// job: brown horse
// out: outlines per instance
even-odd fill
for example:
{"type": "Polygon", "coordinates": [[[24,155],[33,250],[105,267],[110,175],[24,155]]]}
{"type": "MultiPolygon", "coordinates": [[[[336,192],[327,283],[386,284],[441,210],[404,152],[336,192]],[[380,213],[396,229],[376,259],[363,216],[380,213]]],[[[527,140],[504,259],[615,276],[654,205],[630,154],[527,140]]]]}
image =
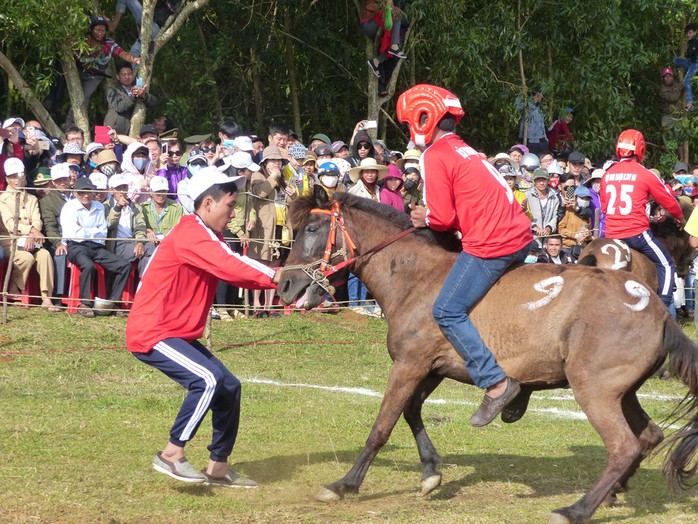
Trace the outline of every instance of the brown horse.
{"type": "MultiPolygon", "coordinates": [[[[640,406],[636,392],[667,354],[671,354],[671,371],[688,385],[691,395],[698,395],[698,348],[669,316],[659,297],[627,272],[567,265],[529,264],[507,272],[475,308],[471,316],[487,345],[492,348],[504,372],[521,382],[525,396],[534,390],[569,387],[608,451],[608,465],[589,491],[573,505],[553,511],[549,523],[586,523],[603,501],[612,502],[617,492],[624,490],[643,458],[663,440],[663,433],[640,406]]],[[[387,347],[393,363],[381,406],[364,448],[351,470],[342,478],[326,486],[317,498],[326,501],[342,499],[346,493],[357,493],[369,467],[402,414],[414,434],[422,466],[421,494],[429,493],[441,484],[440,458],[427,433],[420,413],[424,402],[445,377],[472,385],[463,361],[438,328],[432,317],[432,306],[446,276],[458,255],[459,243],[423,229],[388,243],[411,225],[407,216],[383,205],[344,193],[334,195],[333,211],[323,190],[293,202],[290,212],[298,234],[277,288],[282,301],[288,305],[298,298],[297,305],[310,309],[321,302],[327,285],[317,267],[325,251],[331,263],[338,264],[345,249],[356,257],[348,266],[363,281],[382,308],[388,323],[387,347]],[[339,230],[331,229],[331,223],[339,223],[339,230]]],[[[691,422],[674,438],[665,469],[672,483],[683,486],[696,471],[688,467],[698,448],[698,402],[692,397],[686,409],[691,422]]]]}
{"type": "Polygon", "coordinates": [[[629,271],[647,283],[649,288],[656,290],[658,286],[657,268],[651,260],[643,254],[631,248],[624,242],[619,240],[606,238],[595,239],[584,247],[579,257],[579,264],[609,269],[629,271]]]}

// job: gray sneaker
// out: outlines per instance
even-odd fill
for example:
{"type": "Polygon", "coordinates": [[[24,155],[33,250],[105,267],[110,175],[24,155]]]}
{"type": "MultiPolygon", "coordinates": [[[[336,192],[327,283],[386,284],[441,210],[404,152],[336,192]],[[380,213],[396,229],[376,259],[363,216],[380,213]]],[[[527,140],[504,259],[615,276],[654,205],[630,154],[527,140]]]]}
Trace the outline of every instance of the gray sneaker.
{"type": "Polygon", "coordinates": [[[213,486],[217,486],[235,488],[257,488],[258,484],[253,480],[242,476],[236,472],[230,470],[224,477],[216,477],[208,475],[204,468],[201,472],[205,478],[206,485],[213,486]]]}
{"type": "Polygon", "coordinates": [[[176,462],[172,462],[162,457],[162,452],[158,452],[155,457],[152,464],[153,469],[159,472],[170,476],[180,481],[190,483],[202,483],[207,479],[197,471],[185,457],[176,462]]]}

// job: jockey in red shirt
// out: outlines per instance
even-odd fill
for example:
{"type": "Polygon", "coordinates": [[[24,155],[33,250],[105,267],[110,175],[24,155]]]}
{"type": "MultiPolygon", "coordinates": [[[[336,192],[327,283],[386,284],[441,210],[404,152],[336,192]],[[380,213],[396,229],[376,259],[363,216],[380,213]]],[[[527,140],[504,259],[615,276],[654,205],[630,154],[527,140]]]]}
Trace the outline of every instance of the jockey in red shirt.
{"type": "Polygon", "coordinates": [[[445,89],[425,84],[412,87],[401,95],[397,104],[397,118],[409,125],[412,140],[423,152],[420,162],[425,185],[424,198],[427,207],[415,207],[410,216],[415,227],[428,227],[437,231],[457,231],[461,233],[463,250],[446,279],[433,307],[433,316],[450,342],[464,359],[467,369],[476,386],[487,390],[481,405],[469,420],[473,426],[483,426],[492,421],[521,391],[517,381],[505,375],[491,351],[485,345],[469,317],[469,312],[512,264],[523,262],[533,239],[530,223],[505,180],[492,166],[453,132],[464,112],[457,97],[445,89]]]}
{"type": "Polygon", "coordinates": [[[681,209],[674,195],[669,191],[660,178],[640,164],[644,157],[646,148],[644,138],[640,131],[629,129],[620,134],[616,147],[616,154],[620,161],[608,169],[601,181],[600,198],[602,210],[606,217],[605,228],[607,238],[620,239],[627,243],[630,247],[644,254],[656,265],[658,274],[658,293],[665,305],[669,308],[673,301],[673,290],[675,271],[675,263],[664,246],[655,239],[650,229],[646,208],[650,196],[680,223],[681,228],[685,223],[681,209]]]}

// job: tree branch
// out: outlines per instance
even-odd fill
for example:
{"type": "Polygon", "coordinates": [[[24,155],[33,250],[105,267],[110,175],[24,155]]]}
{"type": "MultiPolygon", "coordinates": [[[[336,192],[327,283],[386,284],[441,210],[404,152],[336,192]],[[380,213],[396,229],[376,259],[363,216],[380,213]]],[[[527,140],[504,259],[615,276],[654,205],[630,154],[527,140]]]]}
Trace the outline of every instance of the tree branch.
{"type": "Polygon", "coordinates": [[[62,131],[29,86],[20,73],[14,66],[10,60],[4,53],[0,51],[0,67],[4,70],[23,99],[34,115],[50,135],[57,137],[64,137],[62,131]]]}
{"type": "Polygon", "coordinates": [[[173,15],[170,19],[175,18],[170,24],[166,24],[164,28],[163,27],[155,40],[155,46],[153,54],[155,54],[172,38],[192,13],[208,4],[210,0],[195,0],[192,2],[183,4],[178,12],[173,15]]]}

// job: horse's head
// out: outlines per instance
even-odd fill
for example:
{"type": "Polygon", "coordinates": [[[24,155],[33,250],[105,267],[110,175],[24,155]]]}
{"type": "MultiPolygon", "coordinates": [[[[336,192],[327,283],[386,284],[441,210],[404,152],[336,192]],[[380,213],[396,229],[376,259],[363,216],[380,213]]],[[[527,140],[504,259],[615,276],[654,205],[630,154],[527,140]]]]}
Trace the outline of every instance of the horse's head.
{"type": "Polygon", "coordinates": [[[321,303],[327,286],[327,280],[323,280],[322,260],[330,262],[329,257],[336,254],[337,247],[331,242],[327,242],[331,234],[335,237],[336,244],[343,246],[347,242],[339,230],[332,231],[332,203],[323,188],[316,185],[312,196],[299,198],[290,205],[289,210],[292,225],[296,233],[294,243],[282,273],[277,292],[282,302],[288,305],[298,298],[297,307],[311,309],[321,303]],[[330,250],[331,254],[325,255],[326,250],[330,250]]]}

